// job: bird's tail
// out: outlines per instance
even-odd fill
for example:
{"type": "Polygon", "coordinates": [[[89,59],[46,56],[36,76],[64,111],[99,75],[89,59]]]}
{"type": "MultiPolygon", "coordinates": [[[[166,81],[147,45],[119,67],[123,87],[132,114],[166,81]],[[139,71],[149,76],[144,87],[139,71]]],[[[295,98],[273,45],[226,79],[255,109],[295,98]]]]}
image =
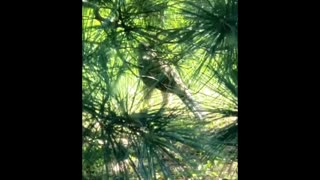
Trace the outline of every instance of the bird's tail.
{"type": "Polygon", "coordinates": [[[203,112],[204,112],[202,108],[200,106],[193,98],[191,94],[188,90],[184,90],[183,93],[179,93],[177,94],[179,97],[188,108],[194,115],[198,120],[203,120],[204,118],[203,112]]]}

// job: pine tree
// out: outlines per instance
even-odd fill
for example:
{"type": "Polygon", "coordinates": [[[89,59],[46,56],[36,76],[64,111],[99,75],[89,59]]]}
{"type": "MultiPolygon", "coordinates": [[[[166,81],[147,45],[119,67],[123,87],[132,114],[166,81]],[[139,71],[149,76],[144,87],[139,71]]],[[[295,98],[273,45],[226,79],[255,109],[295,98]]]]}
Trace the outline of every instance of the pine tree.
{"type": "Polygon", "coordinates": [[[89,0],[83,2],[83,91],[82,95],[83,107],[83,179],[195,179],[200,178],[214,179],[220,177],[231,179],[237,179],[237,100],[238,95],[237,66],[238,60],[237,29],[238,25],[237,14],[237,0],[89,0]],[[167,79],[151,74],[154,82],[162,82],[154,87],[142,79],[147,73],[140,73],[147,68],[141,66],[141,43],[152,44],[152,51],[156,52],[156,60],[161,60],[161,64],[165,64],[162,73],[167,75],[167,79]],[[171,96],[170,102],[159,96],[165,91],[178,96],[171,96]],[[196,114],[201,111],[205,117],[203,121],[199,121],[196,114]],[[173,90],[178,88],[180,94],[173,90]]]}

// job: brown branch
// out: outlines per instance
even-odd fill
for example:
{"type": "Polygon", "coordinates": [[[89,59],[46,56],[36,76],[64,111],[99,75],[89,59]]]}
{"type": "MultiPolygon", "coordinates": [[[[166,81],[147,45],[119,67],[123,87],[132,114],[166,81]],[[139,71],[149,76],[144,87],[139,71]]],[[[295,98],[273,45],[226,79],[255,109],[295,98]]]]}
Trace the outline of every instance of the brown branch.
{"type": "Polygon", "coordinates": [[[95,18],[96,19],[101,22],[105,20],[107,18],[103,18],[100,14],[99,12],[100,8],[100,7],[94,4],[89,2],[84,2],[83,0],[82,4],[83,2],[83,7],[92,8],[94,12],[95,18]]]}

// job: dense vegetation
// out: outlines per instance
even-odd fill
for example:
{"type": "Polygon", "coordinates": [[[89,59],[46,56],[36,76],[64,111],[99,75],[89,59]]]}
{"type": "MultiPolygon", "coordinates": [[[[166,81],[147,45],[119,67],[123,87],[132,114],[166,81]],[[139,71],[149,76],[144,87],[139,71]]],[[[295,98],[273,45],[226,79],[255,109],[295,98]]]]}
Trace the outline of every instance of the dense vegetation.
{"type": "Polygon", "coordinates": [[[83,179],[233,179],[237,179],[237,144],[238,88],[238,11],[238,0],[88,0],[83,2],[83,94],[83,179]],[[139,75],[138,68],[138,46],[139,42],[149,42],[157,51],[157,55],[164,61],[171,64],[180,75],[194,98],[204,108],[205,120],[201,121],[195,119],[193,115],[177,96],[171,94],[170,103],[163,108],[161,104],[163,100],[159,90],[154,90],[148,106],[146,106],[145,87],[139,75]]]}

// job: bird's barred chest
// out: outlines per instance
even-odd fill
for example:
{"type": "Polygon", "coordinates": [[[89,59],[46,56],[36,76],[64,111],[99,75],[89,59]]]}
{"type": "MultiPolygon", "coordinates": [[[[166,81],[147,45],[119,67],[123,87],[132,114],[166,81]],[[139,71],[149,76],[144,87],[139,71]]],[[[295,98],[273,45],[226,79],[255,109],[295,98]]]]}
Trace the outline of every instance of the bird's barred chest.
{"type": "Polygon", "coordinates": [[[153,86],[161,90],[162,91],[167,91],[169,92],[174,89],[178,87],[180,88],[178,89],[185,89],[186,87],[183,82],[176,70],[166,62],[162,61],[154,56],[149,56],[151,55],[147,54],[146,55],[139,59],[139,70],[140,76],[144,83],[148,86],[153,86]]]}

